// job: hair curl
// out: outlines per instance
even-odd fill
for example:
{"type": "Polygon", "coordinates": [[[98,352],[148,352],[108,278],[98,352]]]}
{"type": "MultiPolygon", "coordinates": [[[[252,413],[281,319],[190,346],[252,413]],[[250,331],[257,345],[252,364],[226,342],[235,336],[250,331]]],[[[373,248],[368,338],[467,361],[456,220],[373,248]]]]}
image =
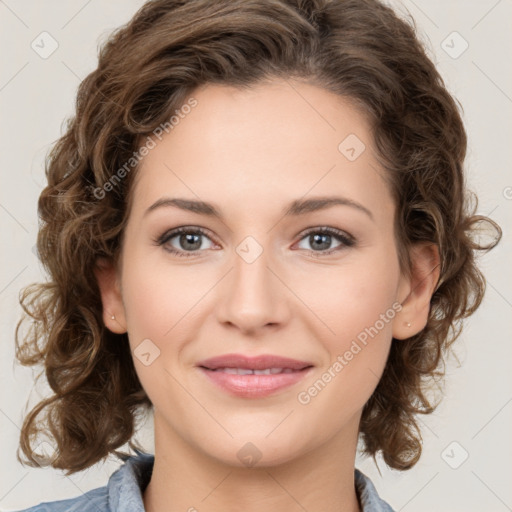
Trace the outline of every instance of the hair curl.
{"type": "Polygon", "coordinates": [[[416,35],[415,21],[399,18],[391,8],[375,0],[156,0],[147,2],[126,25],[114,32],[100,50],[98,67],[83,80],[78,91],[75,115],[46,159],[47,185],[39,196],[38,211],[41,221],[37,242],[39,256],[51,279],[25,287],[19,298],[25,314],[16,327],[16,358],[24,365],[42,364],[53,395],[37,404],[24,419],[19,444],[30,467],[41,462],[33,453],[32,444],[41,432],[50,432],[58,447],[51,466],[73,473],[91,466],[112,453],[125,458],[117,449],[128,442],[131,449],[138,413],[152,406],[136,375],[126,334],[117,336],[104,327],[99,289],[92,270],[99,256],[118,262],[122,235],[130,209],[130,193],[136,167],[99,199],[97,193],[134,154],[143,138],[168,119],[198,85],[213,83],[247,88],[263,80],[280,77],[301,79],[351,100],[371,120],[377,155],[386,172],[396,203],[395,232],[402,270],[409,268],[408,250],[414,242],[427,241],[438,245],[441,259],[440,281],[432,297],[428,323],[422,331],[409,339],[393,342],[382,378],[363,410],[360,427],[365,453],[374,457],[380,450],[387,465],[402,470],[411,468],[421,455],[421,435],[414,415],[435,410],[426,394],[428,382],[444,374],[444,356],[462,328],[462,319],[473,313],[483,298],[486,281],[476,265],[476,250],[489,251],[501,238],[501,228],[492,220],[475,214],[476,207],[465,187],[463,169],[467,140],[458,107],[416,35]],[[482,221],[492,228],[496,236],[487,246],[475,240],[474,234],[482,221]],[[20,326],[28,320],[31,327],[21,337],[20,326]],[[44,422],[35,421],[44,410],[44,422]]]}

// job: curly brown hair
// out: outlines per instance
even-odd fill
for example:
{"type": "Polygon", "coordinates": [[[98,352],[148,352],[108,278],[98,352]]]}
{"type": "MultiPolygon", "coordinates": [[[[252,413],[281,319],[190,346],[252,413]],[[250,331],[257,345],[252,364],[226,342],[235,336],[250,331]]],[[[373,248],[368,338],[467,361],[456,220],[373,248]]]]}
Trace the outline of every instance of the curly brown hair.
{"type": "Polygon", "coordinates": [[[439,282],[432,297],[428,323],[422,331],[406,340],[394,341],[381,380],[363,410],[360,427],[365,453],[374,457],[380,450],[387,465],[402,470],[411,468],[421,455],[421,436],[415,415],[435,410],[427,393],[429,383],[444,374],[445,355],[461,331],[463,318],[473,313],[482,301],[486,281],[476,265],[476,252],[492,249],[501,237],[501,228],[489,218],[475,214],[476,205],[466,188],[463,171],[467,139],[458,107],[419,39],[413,19],[399,17],[391,8],[374,0],[152,0],[143,5],[128,24],[116,30],[100,50],[98,67],[83,80],[77,94],[76,113],[46,159],[47,185],[39,197],[38,210],[41,222],[36,248],[50,280],[25,287],[19,298],[25,314],[16,327],[16,358],[24,365],[41,365],[54,394],[38,403],[24,419],[19,446],[28,460],[19,461],[34,467],[42,462],[33,452],[32,444],[41,433],[50,433],[56,443],[56,455],[50,464],[71,474],[91,466],[112,453],[124,458],[128,455],[116,450],[126,443],[138,450],[132,438],[140,415],[152,406],[136,374],[126,334],[114,334],[103,325],[100,292],[92,270],[100,257],[118,262],[123,231],[130,211],[132,185],[138,165],[126,166],[147,136],[171,117],[197,86],[212,83],[248,88],[266,78],[296,78],[333,92],[353,102],[371,121],[377,156],[386,172],[396,205],[395,233],[402,271],[410,271],[409,249],[416,242],[431,242],[439,247],[441,265],[439,282]],[[491,242],[484,244],[473,235],[482,222],[491,228],[491,242]],[[26,320],[31,328],[20,332],[26,320]],[[44,421],[35,421],[43,411],[44,421]]]}

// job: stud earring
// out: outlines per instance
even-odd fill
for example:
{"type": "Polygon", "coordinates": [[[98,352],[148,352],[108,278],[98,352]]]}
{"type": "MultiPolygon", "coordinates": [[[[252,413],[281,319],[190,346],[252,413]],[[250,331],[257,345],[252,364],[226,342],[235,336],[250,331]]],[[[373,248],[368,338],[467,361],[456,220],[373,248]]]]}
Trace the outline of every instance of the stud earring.
{"type": "Polygon", "coordinates": [[[115,315],[112,315],[111,318],[113,320],[115,320],[115,315]]]}
{"type": "Polygon", "coordinates": [[[409,322],[407,322],[406,325],[407,327],[411,327],[411,323],[409,322]]]}

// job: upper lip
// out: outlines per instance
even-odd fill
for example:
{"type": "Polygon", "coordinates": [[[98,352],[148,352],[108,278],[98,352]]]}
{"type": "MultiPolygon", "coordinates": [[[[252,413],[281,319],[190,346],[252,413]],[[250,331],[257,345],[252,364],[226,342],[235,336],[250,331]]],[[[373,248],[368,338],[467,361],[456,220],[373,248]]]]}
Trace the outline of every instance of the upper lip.
{"type": "Polygon", "coordinates": [[[312,365],[312,363],[273,355],[262,355],[254,357],[250,357],[239,354],[227,354],[203,360],[196,364],[197,366],[204,367],[211,370],[222,368],[237,368],[258,370],[262,370],[270,368],[279,368],[297,370],[301,370],[312,365]]]}

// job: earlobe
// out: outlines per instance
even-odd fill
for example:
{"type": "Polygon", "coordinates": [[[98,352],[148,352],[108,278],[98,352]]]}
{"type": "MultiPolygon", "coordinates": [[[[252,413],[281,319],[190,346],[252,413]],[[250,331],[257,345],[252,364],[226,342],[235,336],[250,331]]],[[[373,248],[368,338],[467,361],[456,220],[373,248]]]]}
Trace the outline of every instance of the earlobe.
{"type": "Polygon", "coordinates": [[[393,337],[397,339],[406,339],[418,333],[426,326],[430,311],[430,302],[439,280],[440,272],[440,260],[439,251],[437,245],[430,243],[420,243],[412,247],[410,252],[411,262],[411,275],[407,278],[403,277],[407,282],[407,288],[408,292],[402,303],[402,309],[397,316],[393,325],[393,337]]]}
{"type": "Polygon", "coordinates": [[[112,262],[104,258],[99,258],[96,262],[94,270],[95,275],[98,285],[100,291],[103,309],[103,320],[106,327],[111,331],[118,334],[122,334],[127,331],[125,315],[116,267],[112,262]]]}

